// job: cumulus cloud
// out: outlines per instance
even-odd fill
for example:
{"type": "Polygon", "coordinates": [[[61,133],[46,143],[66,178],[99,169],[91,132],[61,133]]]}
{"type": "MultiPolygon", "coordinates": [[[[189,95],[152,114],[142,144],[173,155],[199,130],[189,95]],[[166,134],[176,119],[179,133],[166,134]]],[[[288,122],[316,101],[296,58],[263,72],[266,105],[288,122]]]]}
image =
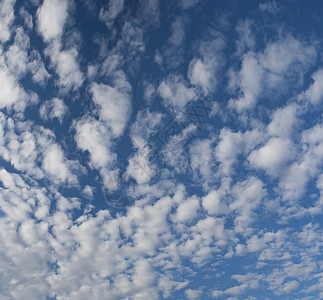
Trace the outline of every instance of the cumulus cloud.
{"type": "Polygon", "coordinates": [[[212,190],[214,191],[210,191],[207,195],[203,197],[202,202],[204,208],[209,214],[220,215],[229,213],[229,209],[223,198],[223,196],[220,192],[216,191],[212,190]],[[222,195],[222,200],[221,198],[222,195]]]}
{"type": "Polygon", "coordinates": [[[319,69],[321,70],[318,70],[314,73],[312,75],[313,82],[311,86],[305,91],[304,96],[309,99],[310,102],[315,105],[321,102],[323,94],[322,84],[323,80],[323,70],[319,69]]]}
{"type": "Polygon", "coordinates": [[[242,64],[239,72],[229,72],[230,88],[234,90],[238,90],[240,95],[236,98],[230,99],[229,106],[240,112],[254,108],[263,91],[270,92],[275,89],[284,87],[290,78],[297,76],[298,80],[297,85],[301,84],[307,68],[315,62],[317,55],[315,47],[302,42],[291,36],[287,36],[276,41],[269,43],[266,47],[263,52],[250,51],[242,56],[242,64]]]}
{"type": "Polygon", "coordinates": [[[187,84],[181,76],[170,75],[166,80],[163,80],[159,86],[158,91],[160,95],[163,99],[166,107],[169,107],[175,111],[184,108],[186,104],[193,100],[196,96],[194,90],[188,87],[187,84]]]}
{"type": "Polygon", "coordinates": [[[26,106],[29,97],[25,91],[17,81],[14,76],[11,75],[6,68],[0,68],[0,108],[8,107],[9,108],[13,107],[18,110],[24,110],[26,106]]]}
{"type": "Polygon", "coordinates": [[[70,89],[75,90],[79,88],[82,84],[84,79],[79,65],[78,58],[78,52],[76,48],[71,48],[67,50],[61,50],[60,47],[61,47],[59,42],[54,42],[45,49],[45,54],[49,56],[58,76],[58,84],[62,89],[64,91],[69,91],[70,89]]]}
{"type": "Polygon", "coordinates": [[[119,73],[121,74],[115,80],[115,85],[114,87],[107,85],[94,83],[91,89],[93,96],[93,100],[99,107],[100,118],[110,127],[112,133],[115,137],[119,137],[123,132],[128,121],[131,109],[130,99],[131,87],[129,83],[127,82],[123,73],[119,73]]]}
{"type": "Polygon", "coordinates": [[[110,133],[108,132],[106,127],[101,122],[91,119],[84,118],[75,123],[75,127],[76,133],[75,138],[77,145],[80,149],[84,151],[88,151],[90,155],[90,165],[96,168],[105,167],[112,163],[115,160],[116,156],[110,151],[111,141],[110,133]]]}
{"type": "Polygon", "coordinates": [[[199,45],[197,49],[197,56],[190,61],[188,69],[188,77],[191,84],[196,86],[202,89],[203,93],[206,95],[215,91],[217,87],[219,81],[220,71],[223,65],[225,60],[222,52],[225,45],[225,40],[220,34],[211,32],[211,40],[208,36],[208,39],[199,41],[199,45]]]}
{"type": "MultiPolygon", "coordinates": [[[[125,1],[110,1],[103,8],[86,0],[82,3],[52,0],[32,0],[25,3],[5,0],[0,3],[0,229],[0,291],[5,299],[93,299],[223,298],[256,298],[260,290],[274,298],[319,298],[323,285],[320,262],[323,239],[318,217],[323,208],[323,129],[320,109],[322,72],[319,66],[314,66],[321,47],[312,37],[299,34],[281,17],[287,7],[277,5],[275,1],[257,4],[258,12],[247,15],[243,12],[229,14],[220,9],[214,19],[207,1],[187,0],[168,6],[153,0],[141,0],[131,4],[125,1]],[[188,104],[199,105],[199,95],[208,96],[213,109],[202,128],[193,122],[173,136],[178,122],[188,104]],[[152,146],[160,142],[160,128],[168,138],[156,151],[152,146]],[[109,198],[122,197],[119,207],[109,198]],[[83,4],[92,8],[82,17],[83,4]],[[272,21],[275,13],[281,24],[272,21]]],[[[295,16],[296,6],[288,6],[288,12],[295,16]]],[[[315,28],[321,20],[313,18],[315,28]]]]}
{"type": "Polygon", "coordinates": [[[63,152],[62,151],[57,145],[53,145],[52,147],[45,152],[42,165],[44,169],[46,172],[64,182],[65,181],[76,183],[77,181],[76,176],[72,174],[64,158],[63,152]]]}
{"type": "Polygon", "coordinates": [[[1,42],[5,42],[10,39],[11,31],[11,26],[14,19],[14,9],[16,2],[15,0],[6,0],[1,2],[0,7],[1,14],[0,29],[0,40],[1,42]]]}
{"type": "Polygon", "coordinates": [[[64,0],[63,1],[53,0],[45,0],[42,4],[37,10],[38,30],[43,37],[44,41],[48,42],[56,38],[60,38],[62,34],[65,23],[68,16],[68,2],[64,0]]]}
{"type": "Polygon", "coordinates": [[[249,155],[248,159],[251,164],[257,166],[255,167],[261,168],[267,171],[271,174],[276,174],[283,169],[287,162],[292,160],[294,156],[293,152],[293,146],[291,142],[285,139],[275,138],[271,138],[265,145],[259,149],[254,151],[249,155]]]}
{"type": "Polygon", "coordinates": [[[45,120],[49,120],[47,119],[53,120],[54,118],[58,119],[61,124],[62,122],[64,117],[68,111],[68,109],[63,100],[62,100],[58,98],[54,98],[46,101],[41,105],[40,110],[40,116],[45,120]]]}

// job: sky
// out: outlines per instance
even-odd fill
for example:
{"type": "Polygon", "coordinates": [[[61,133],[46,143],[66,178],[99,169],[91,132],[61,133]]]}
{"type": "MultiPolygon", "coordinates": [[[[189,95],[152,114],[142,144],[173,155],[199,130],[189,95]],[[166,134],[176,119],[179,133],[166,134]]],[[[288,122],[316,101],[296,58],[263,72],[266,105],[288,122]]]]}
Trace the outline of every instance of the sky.
{"type": "Polygon", "coordinates": [[[108,299],[231,299],[323,299],[323,171],[323,34],[322,1],[188,0],[115,0],[103,1],[81,0],[0,0],[0,299],[56,299],[108,299]]]}

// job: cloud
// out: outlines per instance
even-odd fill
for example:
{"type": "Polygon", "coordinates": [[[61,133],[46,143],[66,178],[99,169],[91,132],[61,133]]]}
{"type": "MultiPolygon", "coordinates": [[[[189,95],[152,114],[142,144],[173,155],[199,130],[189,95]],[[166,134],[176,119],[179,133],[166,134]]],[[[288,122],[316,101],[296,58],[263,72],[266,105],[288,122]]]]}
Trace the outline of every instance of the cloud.
{"type": "Polygon", "coordinates": [[[210,140],[198,140],[193,143],[190,147],[189,152],[190,150],[190,161],[191,167],[194,171],[196,170],[197,171],[206,179],[210,177],[213,157],[213,151],[212,147],[211,142],[210,140]],[[202,157],[203,159],[200,158],[202,157]]]}
{"type": "Polygon", "coordinates": [[[124,5],[124,1],[122,0],[111,0],[113,1],[109,1],[109,5],[108,10],[106,10],[103,8],[102,7],[100,11],[99,18],[109,27],[111,27],[113,25],[114,21],[118,15],[122,12],[124,5]]]}
{"type": "Polygon", "coordinates": [[[42,165],[43,167],[46,172],[64,182],[65,181],[73,183],[77,183],[77,179],[75,175],[72,175],[66,162],[62,151],[57,145],[53,145],[45,152],[42,165]]]}
{"type": "MultiPolygon", "coordinates": [[[[229,105],[235,108],[239,112],[252,108],[256,103],[257,98],[261,91],[263,75],[264,71],[259,61],[253,52],[249,52],[243,56],[242,65],[241,69],[238,76],[239,76],[238,82],[230,83],[234,85],[240,86],[242,92],[242,96],[235,100],[230,99],[229,105]]],[[[236,81],[236,78],[230,77],[231,81],[236,81]]]]}
{"type": "Polygon", "coordinates": [[[277,7],[276,2],[263,2],[250,18],[243,11],[228,13],[220,9],[212,20],[207,1],[181,1],[169,6],[157,0],[141,0],[131,5],[123,1],[111,1],[102,7],[85,0],[78,2],[47,0],[30,0],[25,6],[5,0],[1,2],[0,39],[0,240],[0,290],[5,299],[112,299],[205,298],[254,299],[260,290],[270,297],[317,298],[323,287],[320,260],[323,239],[318,217],[323,208],[323,127],[320,113],[322,76],[320,67],[315,66],[321,43],[315,41],[316,33],[308,37],[283,19],[287,11],[296,18],[295,6],[277,7]],[[209,96],[215,107],[201,131],[193,122],[169,138],[188,104],[199,99],[198,95],[209,96]],[[155,154],[154,142],[160,142],[161,128],[166,138],[155,154]],[[115,195],[124,198],[118,207],[111,199],[115,195]],[[92,7],[90,13],[80,16],[85,4],[92,7]],[[278,24],[272,16],[279,8],[278,24]],[[170,114],[177,118],[165,125],[170,114]],[[204,284],[216,278],[214,286],[204,284]]]}
{"type": "Polygon", "coordinates": [[[204,40],[198,41],[197,56],[190,61],[188,69],[188,77],[191,84],[201,88],[206,95],[215,91],[217,87],[219,82],[218,78],[220,75],[220,71],[223,66],[225,59],[222,52],[225,45],[225,40],[219,33],[210,31],[211,39],[209,38],[204,40]]]}
{"type": "Polygon", "coordinates": [[[77,49],[73,47],[67,50],[61,50],[60,48],[61,46],[59,42],[55,41],[45,49],[45,54],[50,57],[52,64],[55,68],[55,70],[58,75],[58,85],[61,87],[62,91],[77,90],[82,85],[84,78],[79,66],[78,57],[78,53],[77,49]]]}
{"type": "Polygon", "coordinates": [[[236,27],[236,32],[238,33],[239,37],[240,38],[236,41],[237,55],[241,55],[246,52],[253,51],[255,50],[256,40],[255,41],[254,29],[254,25],[252,20],[250,19],[245,19],[239,21],[236,27]]]}
{"type": "Polygon", "coordinates": [[[277,175],[279,171],[280,171],[285,167],[287,162],[293,160],[294,156],[293,146],[291,142],[285,139],[277,138],[271,138],[265,145],[259,149],[254,151],[249,155],[248,159],[251,164],[257,167],[266,170],[270,174],[277,175]]]}
{"type": "Polygon", "coordinates": [[[9,40],[11,33],[11,31],[10,31],[12,23],[14,19],[14,9],[16,2],[15,0],[5,0],[0,3],[0,14],[1,18],[0,25],[0,40],[1,42],[5,42],[9,40]]]}
{"type": "Polygon", "coordinates": [[[9,72],[6,67],[2,68],[0,66],[0,108],[5,108],[5,107],[9,108],[13,107],[15,109],[22,112],[25,108],[30,98],[25,91],[16,80],[9,72]]]}
{"type": "Polygon", "coordinates": [[[68,16],[68,4],[66,0],[61,1],[55,0],[44,0],[44,1],[37,11],[38,29],[39,32],[42,36],[45,42],[49,42],[56,38],[60,38],[63,32],[63,29],[68,16]]]}
{"type": "Polygon", "coordinates": [[[189,222],[193,221],[195,217],[196,217],[200,207],[199,200],[193,197],[194,198],[188,199],[187,199],[182,203],[178,206],[177,211],[175,216],[175,220],[178,222],[189,222]]]}
{"type": "Polygon", "coordinates": [[[61,124],[62,122],[64,117],[68,111],[68,109],[64,102],[60,99],[58,98],[54,98],[46,101],[41,105],[40,110],[40,115],[44,120],[48,120],[48,119],[52,120],[55,118],[57,118],[61,124]]]}
{"type": "Polygon", "coordinates": [[[23,7],[21,7],[19,11],[19,15],[23,18],[25,26],[29,29],[32,29],[33,27],[33,19],[31,14],[23,7]]]}
{"type": "Polygon", "coordinates": [[[191,101],[196,97],[195,93],[193,89],[188,87],[187,84],[181,76],[169,75],[166,80],[163,80],[159,86],[158,91],[160,95],[163,99],[166,107],[168,107],[176,111],[184,109],[185,105],[191,101]]]}
{"type": "Polygon", "coordinates": [[[75,128],[76,132],[75,139],[78,147],[83,151],[88,151],[90,155],[90,166],[97,168],[107,167],[115,161],[116,155],[112,153],[110,149],[111,145],[111,137],[109,132],[104,124],[91,118],[83,118],[75,123],[75,128]]]}
{"type": "Polygon", "coordinates": [[[114,137],[118,137],[122,135],[129,118],[130,113],[131,109],[130,97],[131,91],[131,86],[127,81],[123,73],[121,72],[117,75],[116,75],[114,87],[107,85],[94,83],[91,88],[91,91],[93,95],[93,102],[99,106],[99,111],[101,120],[105,122],[110,128],[114,137]]]}
{"type": "Polygon", "coordinates": [[[293,133],[295,134],[300,124],[299,116],[302,112],[302,108],[296,104],[294,103],[278,109],[272,112],[271,121],[267,126],[268,132],[271,135],[279,137],[286,138],[290,137],[293,133]]]}
{"type": "Polygon", "coordinates": [[[188,9],[193,7],[199,3],[201,1],[199,0],[181,0],[180,2],[180,6],[184,9],[188,9]]]}
{"type": "Polygon", "coordinates": [[[262,181],[255,177],[251,177],[246,180],[242,182],[236,184],[233,188],[234,201],[228,207],[237,214],[234,220],[235,227],[235,231],[244,235],[247,235],[252,232],[252,228],[248,226],[254,221],[253,217],[255,216],[254,211],[260,204],[262,200],[266,194],[262,181]]]}
{"type": "Polygon", "coordinates": [[[303,95],[306,98],[314,105],[319,104],[323,98],[323,90],[322,86],[323,78],[323,70],[319,69],[321,70],[318,70],[312,74],[312,80],[314,81],[311,85],[305,92],[303,95]]]}
{"type": "Polygon", "coordinates": [[[204,208],[209,214],[220,215],[229,213],[229,209],[225,202],[221,198],[221,194],[217,191],[213,191],[215,190],[209,192],[206,196],[204,196],[202,200],[202,204],[204,208]]]}
{"type": "Polygon", "coordinates": [[[187,289],[186,291],[185,289],[185,294],[188,299],[200,299],[202,294],[203,294],[203,291],[199,290],[187,289]]]}
{"type": "Polygon", "coordinates": [[[220,140],[218,144],[215,149],[215,155],[216,159],[220,162],[222,166],[222,170],[224,174],[229,174],[232,170],[232,166],[235,162],[238,154],[241,152],[242,136],[241,132],[233,133],[230,129],[222,128],[220,135],[220,140]]]}
{"type": "Polygon", "coordinates": [[[155,172],[154,169],[157,167],[150,163],[149,159],[151,155],[151,149],[148,148],[150,147],[146,147],[141,150],[141,151],[137,153],[132,157],[128,159],[128,165],[125,173],[135,179],[138,184],[141,184],[146,183],[150,181],[155,172]]]}
{"type": "Polygon", "coordinates": [[[41,85],[45,85],[46,81],[50,76],[44,65],[44,64],[38,51],[34,50],[32,50],[30,54],[29,59],[28,67],[32,75],[32,80],[37,83],[41,85]]]}
{"type": "Polygon", "coordinates": [[[315,46],[309,45],[291,36],[287,36],[267,44],[263,52],[258,52],[250,51],[242,55],[242,64],[239,72],[229,71],[229,88],[234,91],[238,90],[239,97],[229,99],[229,107],[233,108],[238,112],[242,112],[254,108],[262,92],[271,92],[275,89],[285,87],[287,83],[293,80],[295,84],[299,86],[303,81],[303,77],[308,69],[316,60],[317,54],[315,46]]]}

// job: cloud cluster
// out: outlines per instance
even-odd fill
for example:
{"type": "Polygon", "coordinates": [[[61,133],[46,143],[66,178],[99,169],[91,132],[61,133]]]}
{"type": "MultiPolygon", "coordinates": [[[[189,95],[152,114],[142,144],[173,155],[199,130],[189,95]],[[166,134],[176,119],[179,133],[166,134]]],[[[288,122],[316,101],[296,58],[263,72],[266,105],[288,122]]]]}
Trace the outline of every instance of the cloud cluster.
{"type": "MultiPolygon", "coordinates": [[[[318,299],[323,297],[322,258],[323,236],[320,218],[323,208],[323,150],[321,45],[318,31],[302,35],[302,28],[279,16],[289,13],[297,20],[299,6],[265,1],[245,12],[229,14],[226,9],[215,9],[212,1],[187,0],[176,3],[153,0],[94,2],[86,0],[80,2],[52,0],[21,2],[5,0],[0,3],[0,240],[0,289],[2,299],[217,299],[297,298],[318,299]]],[[[321,20],[313,17],[313,27],[321,28],[321,20]]]]}

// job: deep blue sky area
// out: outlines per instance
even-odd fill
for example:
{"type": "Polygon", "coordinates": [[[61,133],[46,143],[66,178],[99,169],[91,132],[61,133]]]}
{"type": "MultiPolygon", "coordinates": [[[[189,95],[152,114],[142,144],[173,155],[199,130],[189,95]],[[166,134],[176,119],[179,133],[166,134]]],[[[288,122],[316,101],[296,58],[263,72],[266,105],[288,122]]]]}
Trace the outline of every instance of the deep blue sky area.
{"type": "Polygon", "coordinates": [[[230,300],[279,299],[323,299],[323,218],[323,70],[322,1],[307,1],[119,0],[94,1],[88,0],[0,0],[0,299],[112,299],[226,299],[230,300]]]}

